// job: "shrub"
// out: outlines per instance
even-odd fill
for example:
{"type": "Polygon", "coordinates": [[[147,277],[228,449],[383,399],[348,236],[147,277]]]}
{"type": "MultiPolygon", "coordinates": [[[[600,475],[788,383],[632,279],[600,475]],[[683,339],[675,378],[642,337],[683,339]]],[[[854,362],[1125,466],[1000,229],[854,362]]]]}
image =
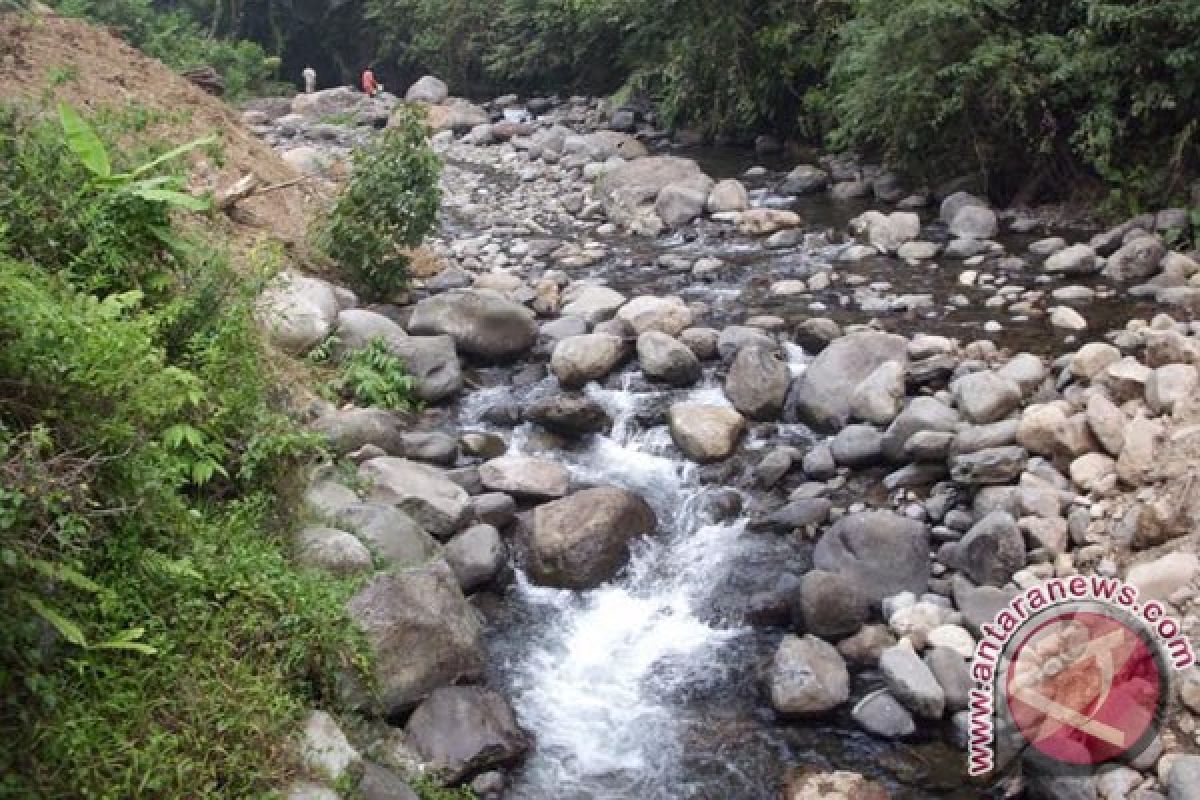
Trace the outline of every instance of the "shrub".
{"type": "Polygon", "coordinates": [[[407,284],[409,259],[408,250],[418,245],[434,226],[440,201],[439,178],[441,164],[427,143],[428,131],[418,111],[405,105],[394,114],[390,128],[371,145],[355,152],[352,177],[338,198],[327,220],[320,228],[318,238],[324,250],[337,264],[345,281],[359,293],[371,299],[385,299],[407,284]]]}
{"type": "Polygon", "coordinates": [[[375,407],[400,411],[414,411],[419,407],[419,401],[415,396],[415,382],[401,359],[392,353],[383,339],[375,338],[366,347],[347,355],[340,368],[340,373],[333,383],[333,389],[344,398],[364,407],[375,407]]]}

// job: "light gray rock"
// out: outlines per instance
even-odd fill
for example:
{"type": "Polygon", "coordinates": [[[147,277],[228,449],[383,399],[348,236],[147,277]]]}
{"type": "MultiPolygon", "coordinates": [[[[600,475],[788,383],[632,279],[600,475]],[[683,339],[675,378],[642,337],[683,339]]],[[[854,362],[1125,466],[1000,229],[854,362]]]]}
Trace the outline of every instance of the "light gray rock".
{"type": "Polygon", "coordinates": [[[361,755],[352,747],[335,719],[326,712],[312,711],[305,721],[301,746],[301,754],[305,764],[309,769],[331,780],[337,781],[361,761],[361,755]]]}
{"type": "Polygon", "coordinates": [[[551,358],[550,367],[560,384],[567,388],[580,388],[590,382],[600,380],[616,369],[627,356],[626,346],[620,338],[606,333],[594,333],[565,338],[556,345],[551,358]]]}
{"type": "Polygon", "coordinates": [[[293,273],[284,273],[260,296],[256,309],[256,315],[274,345],[291,354],[303,354],[324,340],[331,333],[339,312],[339,304],[333,287],[327,282],[293,273]]]}
{"type": "Polygon", "coordinates": [[[714,183],[693,160],[669,156],[655,156],[629,161],[607,172],[599,178],[596,184],[596,196],[610,221],[638,233],[655,234],[662,221],[655,212],[655,204],[661,192],[668,186],[690,189],[705,198],[700,200],[701,209],[714,183]]]}
{"type": "Polygon", "coordinates": [[[1125,244],[1109,258],[1104,271],[1105,276],[1116,282],[1126,282],[1146,279],[1158,273],[1167,251],[1161,239],[1156,236],[1140,236],[1125,244]]]}
{"type": "Polygon", "coordinates": [[[480,475],[484,488],[489,491],[506,493],[512,496],[534,499],[554,499],[563,497],[567,494],[570,484],[570,475],[566,467],[555,461],[537,457],[514,455],[501,457],[487,462],[480,467],[480,475]]]}
{"type": "Polygon", "coordinates": [[[410,516],[394,506],[372,503],[357,503],[339,510],[332,519],[338,526],[353,533],[375,558],[390,566],[419,566],[438,556],[441,552],[438,543],[410,516]]]}
{"type": "Polygon", "coordinates": [[[489,524],[479,524],[471,527],[449,540],[445,545],[444,558],[453,571],[463,591],[468,593],[492,582],[504,566],[507,558],[506,548],[496,528],[489,524]]]}
{"type": "Polygon", "coordinates": [[[433,772],[449,785],[455,785],[479,773],[495,767],[509,766],[519,761],[530,748],[532,739],[519,726],[512,708],[502,695],[482,687],[456,686],[437,689],[414,710],[405,727],[407,742],[433,772]]]}
{"type": "Polygon", "coordinates": [[[998,218],[993,210],[979,206],[969,205],[960,209],[955,215],[949,226],[952,234],[960,238],[983,240],[991,239],[999,232],[998,218]]]}
{"type": "Polygon", "coordinates": [[[376,446],[386,454],[400,456],[404,454],[404,419],[391,411],[374,408],[362,409],[353,408],[344,410],[332,410],[318,417],[312,424],[313,430],[325,438],[335,455],[345,455],[368,445],[376,446]]]}
{"type": "Polygon", "coordinates": [[[863,729],[876,736],[891,739],[897,739],[912,735],[916,730],[915,722],[910,714],[891,694],[887,689],[880,689],[865,696],[852,710],[852,716],[863,729]]]}
{"type": "Polygon", "coordinates": [[[1100,267],[1096,252],[1090,246],[1083,244],[1076,244],[1056,252],[1047,258],[1043,265],[1043,269],[1047,272],[1071,275],[1091,274],[1099,271],[1100,267]]]}
{"type": "Polygon", "coordinates": [[[845,426],[851,417],[850,399],[855,388],[884,363],[891,361],[907,364],[907,342],[903,337],[875,332],[861,332],[847,335],[834,342],[814,359],[799,380],[795,390],[796,408],[801,419],[818,428],[825,430],[836,430],[845,426]]]}
{"type": "Polygon", "coordinates": [[[1013,380],[989,370],[967,374],[955,381],[952,387],[956,404],[968,422],[979,424],[987,424],[1003,419],[1020,406],[1022,398],[1021,387],[1013,380]]]}
{"type": "Polygon", "coordinates": [[[850,408],[852,417],[877,425],[888,426],[900,412],[905,394],[905,372],[904,365],[898,362],[887,362],[881,365],[856,386],[851,397],[850,408]]]}
{"type": "Polygon", "coordinates": [[[961,417],[957,411],[934,398],[925,396],[920,396],[915,398],[905,407],[888,428],[884,436],[883,447],[884,453],[889,460],[896,462],[904,462],[906,445],[913,436],[920,432],[952,433],[956,432],[961,421],[961,417]]]}
{"type": "Polygon", "coordinates": [[[659,297],[644,295],[634,298],[620,308],[616,315],[617,319],[624,321],[639,336],[648,331],[658,331],[677,338],[681,332],[692,325],[693,319],[692,311],[682,299],[676,296],[659,297]]]}
{"type": "Polygon", "coordinates": [[[710,463],[728,458],[734,451],[746,427],[745,418],[733,408],[692,403],[678,403],[671,406],[668,413],[669,428],[674,442],[690,460],[700,463],[710,463]]]}
{"type": "Polygon", "coordinates": [[[935,720],[941,719],[945,709],[945,695],[940,685],[930,669],[916,654],[909,642],[905,640],[882,652],[879,665],[889,690],[901,704],[920,717],[935,720]]]}
{"type": "Polygon", "coordinates": [[[638,359],[644,373],[651,379],[660,380],[675,386],[687,386],[695,383],[701,376],[702,370],[699,360],[690,348],[668,335],[657,331],[648,331],[638,337],[637,346],[638,359]]]}
{"type": "Polygon", "coordinates": [[[833,646],[813,636],[786,636],[780,644],[770,668],[769,684],[772,707],[782,715],[803,715],[824,713],[846,702],[849,697],[849,675],[842,657],[833,646]]]}
{"type": "Polygon", "coordinates": [[[974,685],[970,672],[969,662],[960,653],[946,647],[934,646],[927,651],[924,658],[926,664],[942,689],[945,697],[945,707],[947,712],[957,712],[967,708],[970,700],[970,692],[974,685]]]}
{"type": "Polygon", "coordinates": [[[771,420],[778,419],[783,409],[791,381],[791,373],[787,366],[769,350],[760,346],[752,345],[738,351],[725,382],[725,392],[736,409],[745,416],[759,420],[771,420]]]}
{"type": "Polygon", "coordinates": [[[469,506],[469,496],[461,487],[448,479],[443,471],[434,467],[398,458],[384,457],[364,462],[358,473],[373,486],[369,497],[374,501],[397,506],[428,531],[437,536],[447,536],[455,532],[465,519],[469,506]]]}
{"type": "Polygon", "coordinates": [[[560,309],[563,316],[580,316],[592,325],[612,318],[628,300],[624,295],[608,287],[600,286],[587,286],[575,291],[569,292],[563,297],[569,301],[560,309]]]}
{"type": "Polygon", "coordinates": [[[410,86],[406,93],[405,98],[408,102],[431,104],[440,104],[446,101],[449,95],[448,87],[445,82],[433,76],[426,75],[410,86]]]}
{"type": "Polygon", "coordinates": [[[302,564],[323,569],[337,575],[352,575],[370,571],[373,567],[371,553],[356,537],[349,533],[335,529],[319,527],[308,527],[297,533],[296,541],[297,561],[302,564]]]}
{"type": "Polygon", "coordinates": [[[659,193],[655,202],[655,213],[668,229],[675,229],[685,226],[703,214],[709,194],[703,187],[687,185],[670,184],[664,187],[659,193]]]}
{"type": "Polygon", "coordinates": [[[855,581],[874,605],[886,598],[907,590],[919,595],[926,591],[930,575],[929,538],[928,528],[921,523],[888,511],[879,511],[847,515],[836,522],[819,540],[813,554],[813,563],[817,569],[842,574],[855,581]]]}
{"type": "Polygon", "coordinates": [[[409,327],[410,333],[430,335],[448,335],[453,339],[459,352],[490,362],[504,362],[513,360],[527,353],[536,342],[538,331],[533,312],[493,292],[485,290],[464,289],[446,292],[420,301],[414,308],[409,327]]]}
{"type": "Polygon", "coordinates": [[[877,464],[882,460],[883,450],[883,434],[874,427],[867,425],[851,425],[840,431],[830,442],[830,448],[835,461],[840,467],[861,468],[877,464]]]}
{"type": "Polygon", "coordinates": [[[706,205],[706,210],[711,213],[742,211],[750,207],[749,198],[745,186],[739,181],[735,179],[726,179],[717,183],[709,195],[706,205]]]}

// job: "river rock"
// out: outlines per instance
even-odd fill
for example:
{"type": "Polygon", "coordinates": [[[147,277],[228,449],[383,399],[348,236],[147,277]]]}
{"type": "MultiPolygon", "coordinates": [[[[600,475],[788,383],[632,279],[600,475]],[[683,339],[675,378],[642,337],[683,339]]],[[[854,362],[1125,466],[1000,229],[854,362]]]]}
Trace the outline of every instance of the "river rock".
{"type": "Polygon", "coordinates": [[[1090,246],[1083,244],[1076,244],[1061,250],[1048,257],[1042,266],[1046,272],[1073,275],[1090,274],[1099,271],[1099,264],[1096,252],[1090,246]]]}
{"type": "Polygon", "coordinates": [[[813,564],[818,569],[841,574],[855,581],[874,605],[886,598],[908,590],[920,596],[927,589],[930,573],[929,532],[924,524],[889,511],[874,511],[847,515],[836,522],[819,540],[813,554],[813,564]]]}
{"type": "Polygon", "coordinates": [[[1143,562],[1130,567],[1125,581],[1139,590],[1139,595],[1144,599],[1154,599],[1167,602],[1176,592],[1192,583],[1200,572],[1200,557],[1193,553],[1173,552],[1152,561],[1143,562]]]}
{"type": "Polygon", "coordinates": [[[1127,243],[1109,257],[1104,273],[1110,280],[1117,282],[1126,282],[1146,279],[1158,273],[1161,264],[1167,252],[1162,240],[1156,236],[1140,236],[1127,243]]]}
{"type": "Polygon", "coordinates": [[[1026,565],[1026,553],[1024,540],[1016,521],[1009,513],[998,511],[987,515],[972,527],[958,545],[959,559],[964,570],[976,584],[1003,587],[1018,570],[1026,565]]]}
{"type": "Polygon", "coordinates": [[[322,527],[309,527],[300,531],[296,537],[296,559],[301,564],[318,568],[340,576],[352,575],[372,571],[373,562],[370,551],[353,535],[344,531],[322,527]]]}
{"type": "Polygon", "coordinates": [[[496,492],[501,492],[520,498],[539,499],[554,499],[566,496],[570,483],[570,475],[566,468],[558,462],[536,457],[514,455],[494,459],[482,465],[479,471],[485,490],[496,492]]]}
{"type": "Polygon", "coordinates": [[[655,204],[655,213],[668,229],[676,229],[684,226],[701,216],[704,212],[709,193],[702,188],[685,185],[669,184],[659,192],[655,204]]]}
{"type": "MultiPolygon", "coordinates": [[[[462,98],[448,98],[444,103],[426,106],[426,123],[432,132],[451,131],[458,133],[466,133],[479,126],[488,124],[490,117],[484,109],[462,98]]],[[[395,116],[388,122],[389,126],[397,125],[401,117],[395,116]]]]}
{"type": "Polygon", "coordinates": [[[1116,476],[1116,463],[1114,459],[1107,455],[1099,453],[1089,453],[1075,460],[1070,466],[1070,476],[1073,482],[1086,492],[1099,489],[1112,484],[1108,483],[1116,476]]]}
{"type": "Polygon", "coordinates": [[[749,206],[749,198],[745,186],[739,181],[735,179],[726,179],[717,183],[709,195],[706,205],[706,209],[709,213],[738,212],[746,210],[749,206]]]}
{"type": "Polygon", "coordinates": [[[777,358],[772,351],[761,346],[753,345],[738,351],[725,382],[725,393],[738,411],[752,419],[763,420],[778,419],[783,409],[791,381],[791,374],[786,364],[777,358]]]}
{"type": "Polygon", "coordinates": [[[388,349],[400,358],[415,381],[417,397],[426,402],[435,403],[458,394],[463,389],[463,377],[454,339],[449,336],[409,336],[402,339],[388,340],[388,349]]]}
{"type": "Polygon", "coordinates": [[[595,433],[607,433],[612,428],[612,422],[606,410],[597,402],[586,395],[576,394],[557,394],[533,402],[524,412],[525,419],[537,423],[551,432],[572,439],[595,433]]]}
{"type": "Polygon", "coordinates": [[[488,584],[493,580],[505,565],[507,557],[506,548],[496,528],[488,524],[479,524],[471,527],[449,540],[444,549],[445,560],[453,571],[463,591],[468,593],[488,584]]]}
{"type": "Polygon", "coordinates": [[[668,156],[657,156],[637,159],[624,163],[600,177],[596,184],[596,195],[610,221],[638,233],[655,234],[662,221],[655,212],[655,204],[664,188],[674,186],[678,190],[689,189],[702,196],[700,200],[701,210],[714,183],[693,160],[668,156]]]}
{"type": "Polygon", "coordinates": [[[845,771],[820,772],[801,770],[789,776],[783,794],[784,800],[888,800],[889,794],[881,784],[870,780],[857,773],[845,771]]]}
{"type": "Polygon", "coordinates": [[[907,363],[907,343],[904,337],[869,331],[849,334],[833,342],[813,360],[797,383],[795,394],[796,409],[801,419],[820,429],[835,430],[845,427],[851,416],[851,397],[855,388],[883,364],[889,362],[907,363]]]}
{"type": "Polygon", "coordinates": [[[382,409],[372,408],[364,409],[353,408],[342,410],[334,410],[324,413],[313,422],[311,428],[325,438],[335,455],[345,455],[368,445],[373,445],[389,455],[403,455],[405,451],[404,444],[404,419],[395,413],[382,409]]]}
{"type": "Polygon", "coordinates": [[[869,599],[855,580],[842,574],[813,570],[806,573],[802,578],[797,618],[805,631],[826,639],[846,637],[855,633],[862,628],[869,616],[869,599]]]}
{"type": "Polygon", "coordinates": [[[1108,453],[1114,457],[1119,456],[1124,446],[1125,436],[1125,429],[1129,421],[1123,412],[1106,396],[1099,392],[1093,392],[1089,398],[1086,413],[1088,424],[1093,434],[1108,453]]]}
{"type": "Polygon", "coordinates": [[[967,192],[959,191],[947,196],[941,203],[939,217],[947,226],[951,225],[963,209],[970,206],[982,208],[987,208],[986,201],[967,192]]]}
{"type": "Polygon", "coordinates": [[[355,535],[377,559],[387,565],[408,567],[422,565],[440,554],[439,544],[409,515],[395,507],[376,503],[356,503],[339,510],[333,517],[334,523],[355,535]]]}
{"type": "Polygon", "coordinates": [[[671,406],[668,413],[669,426],[673,440],[688,459],[700,463],[710,463],[726,459],[734,452],[746,425],[744,417],[733,408],[692,403],[678,403],[671,406]]]}
{"type": "Polygon", "coordinates": [[[293,273],[283,273],[259,298],[256,308],[256,314],[273,344],[291,354],[304,354],[330,335],[339,312],[339,303],[333,287],[325,281],[293,273]]]}
{"type": "Polygon", "coordinates": [[[555,346],[549,367],[562,386],[568,388],[580,388],[590,382],[600,380],[616,369],[627,356],[626,344],[618,337],[601,332],[565,338],[555,346]]]}
{"type": "Polygon", "coordinates": [[[1178,407],[1192,399],[1200,386],[1200,373],[1195,366],[1187,364],[1169,364],[1156,369],[1151,373],[1146,385],[1146,400],[1151,410],[1158,415],[1170,415],[1178,407]]]}
{"type": "Polygon", "coordinates": [[[953,433],[957,431],[961,420],[959,413],[954,409],[932,397],[920,396],[914,398],[895,419],[886,431],[883,441],[883,450],[886,457],[896,463],[904,462],[907,444],[916,434],[924,432],[943,433],[953,433]]]}
{"type": "Polygon", "coordinates": [[[956,456],[951,463],[951,475],[956,482],[969,485],[988,485],[1007,484],[1016,480],[1024,469],[1028,459],[1028,453],[1023,447],[1010,446],[1004,447],[990,448],[956,456]]]}
{"type": "Polygon", "coordinates": [[[490,768],[508,766],[520,760],[531,746],[531,739],[518,725],[513,710],[505,698],[494,691],[482,687],[456,686],[437,689],[414,710],[405,727],[407,742],[435,774],[448,785],[454,785],[490,768]]]}
{"type": "Polygon", "coordinates": [[[916,239],[920,232],[920,217],[914,212],[895,212],[887,215],[877,211],[868,211],[850,221],[850,228],[857,233],[865,235],[868,242],[882,253],[894,254],[906,243],[916,239]]]}
{"type": "Polygon", "coordinates": [[[608,287],[600,286],[586,286],[576,290],[570,290],[563,296],[567,301],[560,311],[563,316],[580,316],[590,324],[595,324],[612,318],[628,300],[624,295],[608,287]]]}
{"type": "Polygon", "coordinates": [[[1158,422],[1149,420],[1139,414],[1129,424],[1125,430],[1125,442],[1117,462],[1117,472],[1121,480],[1128,485],[1137,487],[1147,483],[1158,466],[1157,461],[1159,446],[1164,435],[1164,427],[1158,422]]]}
{"type": "Polygon", "coordinates": [[[335,337],[332,341],[332,354],[336,360],[341,361],[349,354],[367,348],[374,339],[381,339],[390,348],[408,338],[407,334],[401,326],[391,319],[379,313],[365,309],[351,308],[340,311],[336,319],[335,337]]]}
{"type": "Polygon", "coordinates": [[[429,104],[439,104],[445,102],[449,96],[448,86],[445,82],[434,76],[426,75],[411,85],[406,92],[405,100],[409,102],[429,104]]]}
{"type": "Polygon", "coordinates": [[[536,342],[538,330],[533,312],[495,293],[484,290],[454,290],[422,300],[415,306],[409,325],[409,331],[416,334],[447,335],[453,338],[459,351],[489,362],[504,362],[513,360],[528,352],[536,342]]]}
{"type": "Polygon", "coordinates": [[[957,406],[968,421],[977,424],[987,424],[1002,419],[1020,406],[1022,398],[1021,387],[1014,381],[989,370],[968,374],[956,380],[952,386],[957,406]]]}
{"type": "Polygon", "coordinates": [[[906,737],[915,733],[916,728],[914,720],[907,710],[895,699],[887,689],[880,689],[865,696],[852,710],[852,716],[859,725],[869,733],[885,738],[894,739],[906,737]]]}
{"type": "Polygon", "coordinates": [[[592,588],[611,578],[628,559],[630,542],[635,538],[653,533],[657,525],[656,516],[647,503],[635,494],[620,488],[598,488],[581,491],[535,509],[532,524],[527,536],[528,568],[531,579],[541,585],[580,590],[592,588]]]}
{"type": "Polygon", "coordinates": [[[366,461],[359,469],[360,476],[372,484],[371,499],[375,501],[395,505],[435,536],[447,536],[455,532],[465,519],[469,508],[469,497],[466,491],[449,479],[443,471],[434,467],[398,458],[382,457],[366,461]]]}
{"type": "Polygon", "coordinates": [[[649,331],[658,331],[672,337],[678,337],[683,330],[691,326],[693,318],[691,310],[679,297],[673,296],[663,297],[639,296],[625,304],[617,313],[617,319],[624,321],[638,336],[649,331]]]}
{"type": "Polygon", "coordinates": [[[638,338],[637,345],[638,358],[643,371],[651,379],[660,380],[675,386],[687,386],[693,384],[700,378],[702,370],[699,360],[690,348],[668,335],[657,331],[647,331],[638,338]]]}
{"type": "Polygon", "coordinates": [[[905,366],[898,362],[887,362],[881,365],[856,386],[851,395],[850,408],[852,417],[877,425],[887,426],[894,420],[900,411],[905,395],[905,366]]]}
{"type": "Polygon", "coordinates": [[[787,229],[795,228],[802,225],[803,221],[798,213],[777,209],[755,208],[739,213],[737,220],[737,226],[740,233],[750,236],[766,236],[787,229]]]}
{"type": "Polygon", "coordinates": [[[824,190],[829,186],[830,178],[827,172],[817,167],[810,165],[800,165],[793,169],[785,178],[779,189],[782,194],[797,196],[816,193],[824,190]]]}
{"type": "Polygon", "coordinates": [[[435,562],[427,567],[377,574],[348,603],[349,616],[363,631],[371,652],[380,713],[390,716],[402,714],[413,708],[434,689],[461,681],[475,680],[481,676],[484,662],[480,626],[474,611],[465,599],[451,570],[443,563],[435,562]]]}
{"type": "Polygon", "coordinates": [[[950,231],[954,236],[967,239],[986,240],[995,236],[999,230],[998,220],[995,212],[987,208],[974,205],[968,205],[960,209],[949,224],[950,231]]]}
{"type": "Polygon", "coordinates": [[[840,466],[854,468],[863,468],[879,463],[882,458],[883,448],[883,434],[874,427],[867,425],[850,425],[839,432],[830,443],[830,448],[836,463],[840,466]]]}
{"type": "Polygon", "coordinates": [[[907,708],[920,717],[933,720],[940,720],[945,710],[945,695],[940,685],[927,665],[920,659],[907,641],[903,640],[896,645],[883,651],[880,658],[880,669],[891,693],[907,708]]]}
{"type": "Polygon", "coordinates": [[[829,711],[847,701],[849,697],[849,673],[841,656],[832,645],[811,635],[802,637],[786,636],[777,649],[770,669],[769,684],[772,707],[782,715],[800,715],[819,714],[829,711]]]}

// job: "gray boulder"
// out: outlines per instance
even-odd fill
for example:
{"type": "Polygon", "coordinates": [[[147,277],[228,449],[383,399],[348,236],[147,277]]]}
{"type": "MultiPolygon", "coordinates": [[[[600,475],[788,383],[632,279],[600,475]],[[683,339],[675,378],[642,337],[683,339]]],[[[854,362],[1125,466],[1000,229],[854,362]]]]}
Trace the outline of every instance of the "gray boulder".
{"type": "Polygon", "coordinates": [[[525,410],[524,419],[534,422],[555,434],[569,438],[577,438],[594,433],[606,433],[612,428],[612,421],[607,412],[599,403],[584,395],[578,394],[558,394],[536,401],[525,410]]]}
{"type": "Polygon", "coordinates": [[[418,334],[447,335],[453,338],[460,352],[490,362],[509,362],[528,352],[536,342],[538,330],[533,312],[491,291],[463,289],[451,291],[422,300],[415,306],[409,325],[410,332],[418,334]]]}
{"type": "Polygon", "coordinates": [[[700,201],[701,210],[714,183],[693,160],[666,156],[656,156],[629,161],[606,173],[597,180],[596,195],[610,221],[640,233],[656,233],[662,222],[655,210],[655,204],[661,192],[669,186],[690,190],[704,197],[700,201]]]}
{"type": "Polygon", "coordinates": [[[257,304],[256,314],[273,344],[290,354],[303,354],[324,340],[331,332],[339,312],[339,303],[333,287],[325,281],[293,273],[284,273],[263,293],[257,304]]]}
{"type": "Polygon", "coordinates": [[[392,506],[370,503],[357,503],[339,510],[333,517],[335,523],[346,530],[351,531],[374,556],[389,566],[419,566],[438,556],[441,551],[438,544],[411,516],[392,506]]]}
{"type": "Polygon", "coordinates": [[[916,727],[912,716],[892,695],[887,689],[880,689],[865,696],[852,710],[852,715],[856,722],[869,733],[883,738],[894,739],[906,737],[915,733],[916,727]]]}
{"type": "Polygon", "coordinates": [[[860,332],[847,335],[829,345],[808,367],[797,383],[795,394],[796,409],[801,419],[819,429],[836,430],[845,426],[851,417],[851,400],[854,389],[885,362],[894,361],[907,365],[907,342],[903,337],[877,332],[860,332]]]}
{"type": "Polygon", "coordinates": [[[779,189],[781,193],[795,196],[811,194],[823,191],[829,186],[830,176],[826,171],[811,165],[800,165],[793,169],[785,178],[779,189]]]}
{"type": "Polygon", "coordinates": [[[457,531],[466,517],[469,507],[469,497],[466,491],[449,479],[443,471],[434,467],[398,458],[383,457],[364,462],[358,473],[372,483],[371,500],[397,506],[435,536],[447,536],[457,531]]]}
{"type": "Polygon", "coordinates": [[[456,686],[437,689],[413,712],[405,728],[407,742],[414,752],[448,785],[455,785],[491,768],[512,765],[522,758],[531,745],[531,739],[518,725],[513,710],[505,698],[494,691],[482,687],[456,686]]]}
{"type": "Polygon", "coordinates": [[[479,524],[471,527],[449,540],[445,545],[444,558],[454,573],[463,591],[468,593],[492,582],[504,566],[507,556],[505,545],[496,528],[488,524],[479,524]]]}
{"type": "Polygon", "coordinates": [[[392,412],[375,408],[361,409],[332,410],[317,418],[311,425],[314,431],[324,436],[335,455],[345,455],[368,445],[373,445],[389,455],[404,455],[403,418],[392,412]]]}
{"type": "Polygon", "coordinates": [[[690,460],[700,463],[709,463],[722,460],[732,455],[746,427],[745,418],[733,408],[692,403],[678,403],[671,406],[668,412],[668,422],[673,441],[690,460]]]}
{"type": "Polygon", "coordinates": [[[997,216],[991,209],[973,205],[968,205],[960,209],[950,224],[950,230],[953,235],[962,238],[983,240],[992,238],[999,232],[999,226],[997,216]]]}
{"type": "Polygon", "coordinates": [[[803,575],[799,599],[798,618],[805,631],[826,639],[839,638],[855,634],[868,620],[870,604],[869,600],[862,588],[851,578],[842,574],[813,570],[803,575]]]}
{"type": "Polygon", "coordinates": [[[542,585],[573,589],[592,589],[612,577],[628,559],[630,542],[635,538],[653,533],[657,526],[656,515],[645,501],[629,491],[612,487],[585,490],[537,508],[533,512],[532,524],[526,532],[527,567],[531,578],[542,585]]]}
{"type": "Polygon", "coordinates": [[[405,100],[409,102],[432,104],[440,104],[446,101],[449,96],[448,85],[437,77],[426,75],[410,86],[405,95],[405,100]]]}
{"type": "Polygon", "coordinates": [[[322,527],[308,527],[297,533],[295,546],[297,561],[304,565],[320,568],[336,575],[352,575],[370,571],[373,567],[372,555],[363,544],[351,534],[344,531],[322,527]]]}
{"type": "Polygon", "coordinates": [[[444,563],[435,562],[422,568],[378,574],[349,601],[348,610],[351,618],[364,633],[371,652],[380,713],[389,716],[399,715],[413,708],[429,693],[440,687],[481,677],[484,663],[480,626],[474,611],[465,599],[452,572],[444,563]]]}
{"type": "Polygon", "coordinates": [[[658,331],[648,331],[640,336],[637,341],[638,358],[643,371],[649,378],[662,381],[677,386],[687,386],[693,384],[700,378],[702,370],[699,360],[690,348],[668,335],[658,331]]]}
{"type": "Polygon", "coordinates": [[[987,424],[1003,419],[1020,406],[1022,398],[1021,387],[1013,380],[989,370],[966,374],[954,382],[953,389],[956,405],[970,423],[987,424]]]}
{"type": "Polygon", "coordinates": [[[1016,521],[1009,513],[998,511],[988,515],[973,526],[959,544],[958,551],[962,567],[975,583],[982,585],[1004,586],[1016,571],[1024,567],[1026,563],[1026,553],[1024,540],[1016,521]]]}
{"type": "Polygon", "coordinates": [[[1024,448],[1015,446],[990,448],[956,456],[951,463],[951,475],[956,482],[971,485],[994,485],[1007,484],[1016,480],[1023,471],[1028,460],[1028,453],[1024,448]]]}
{"type": "Polygon", "coordinates": [[[929,668],[916,654],[906,639],[882,652],[879,666],[890,691],[904,706],[919,716],[927,719],[940,720],[945,710],[945,694],[929,668]]]}
{"type": "Polygon", "coordinates": [[[750,346],[741,349],[735,357],[725,383],[725,393],[739,412],[753,419],[762,420],[777,420],[783,409],[791,381],[791,374],[787,366],[769,350],[760,346],[750,346]]]}
{"type": "Polygon", "coordinates": [[[903,462],[906,457],[906,447],[911,438],[920,432],[953,433],[957,430],[961,419],[957,411],[932,397],[921,396],[914,398],[896,418],[885,433],[883,444],[884,452],[888,459],[894,462],[903,462]]]}
{"type": "Polygon", "coordinates": [[[860,586],[873,605],[878,604],[885,598],[906,591],[919,595],[926,591],[930,577],[929,530],[924,524],[889,511],[875,511],[848,515],[837,521],[819,540],[813,554],[814,567],[825,571],[842,574],[860,586]]]}
{"type": "Polygon", "coordinates": [[[672,184],[666,186],[659,192],[655,204],[655,212],[668,229],[676,229],[684,226],[703,214],[709,193],[699,186],[672,184]]]}
{"type": "Polygon", "coordinates": [[[772,707],[782,715],[803,715],[824,713],[846,702],[849,697],[849,674],[842,657],[832,645],[811,635],[800,638],[792,635],[784,638],[776,652],[769,672],[769,687],[772,707]]]}
{"type": "Polygon", "coordinates": [[[484,488],[489,491],[506,493],[513,496],[534,499],[555,499],[565,496],[570,486],[570,475],[566,468],[558,462],[536,457],[513,455],[490,460],[480,467],[480,475],[484,488]]]}
{"type": "Polygon", "coordinates": [[[550,368],[562,386],[569,388],[580,388],[590,382],[602,379],[619,366],[628,354],[625,343],[618,337],[603,332],[569,337],[559,342],[552,353],[550,368]]]}
{"type": "Polygon", "coordinates": [[[1166,247],[1158,236],[1142,236],[1131,240],[1110,256],[1104,271],[1105,276],[1116,282],[1126,282],[1146,279],[1158,273],[1162,262],[1167,253],[1166,247]]]}
{"type": "Polygon", "coordinates": [[[867,425],[851,425],[840,431],[831,441],[830,448],[837,465],[858,469],[880,463],[883,453],[883,434],[874,427],[867,425]]]}

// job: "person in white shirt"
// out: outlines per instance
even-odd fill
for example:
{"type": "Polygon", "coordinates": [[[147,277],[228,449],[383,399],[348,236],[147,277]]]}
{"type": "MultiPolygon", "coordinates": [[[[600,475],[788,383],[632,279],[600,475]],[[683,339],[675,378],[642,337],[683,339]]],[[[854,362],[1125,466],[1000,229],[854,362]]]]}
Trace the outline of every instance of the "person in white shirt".
{"type": "Polygon", "coordinates": [[[315,92],[316,88],[316,72],[310,65],[303,70],[303,75],[306,93],[310,94],[315,92]]]}

